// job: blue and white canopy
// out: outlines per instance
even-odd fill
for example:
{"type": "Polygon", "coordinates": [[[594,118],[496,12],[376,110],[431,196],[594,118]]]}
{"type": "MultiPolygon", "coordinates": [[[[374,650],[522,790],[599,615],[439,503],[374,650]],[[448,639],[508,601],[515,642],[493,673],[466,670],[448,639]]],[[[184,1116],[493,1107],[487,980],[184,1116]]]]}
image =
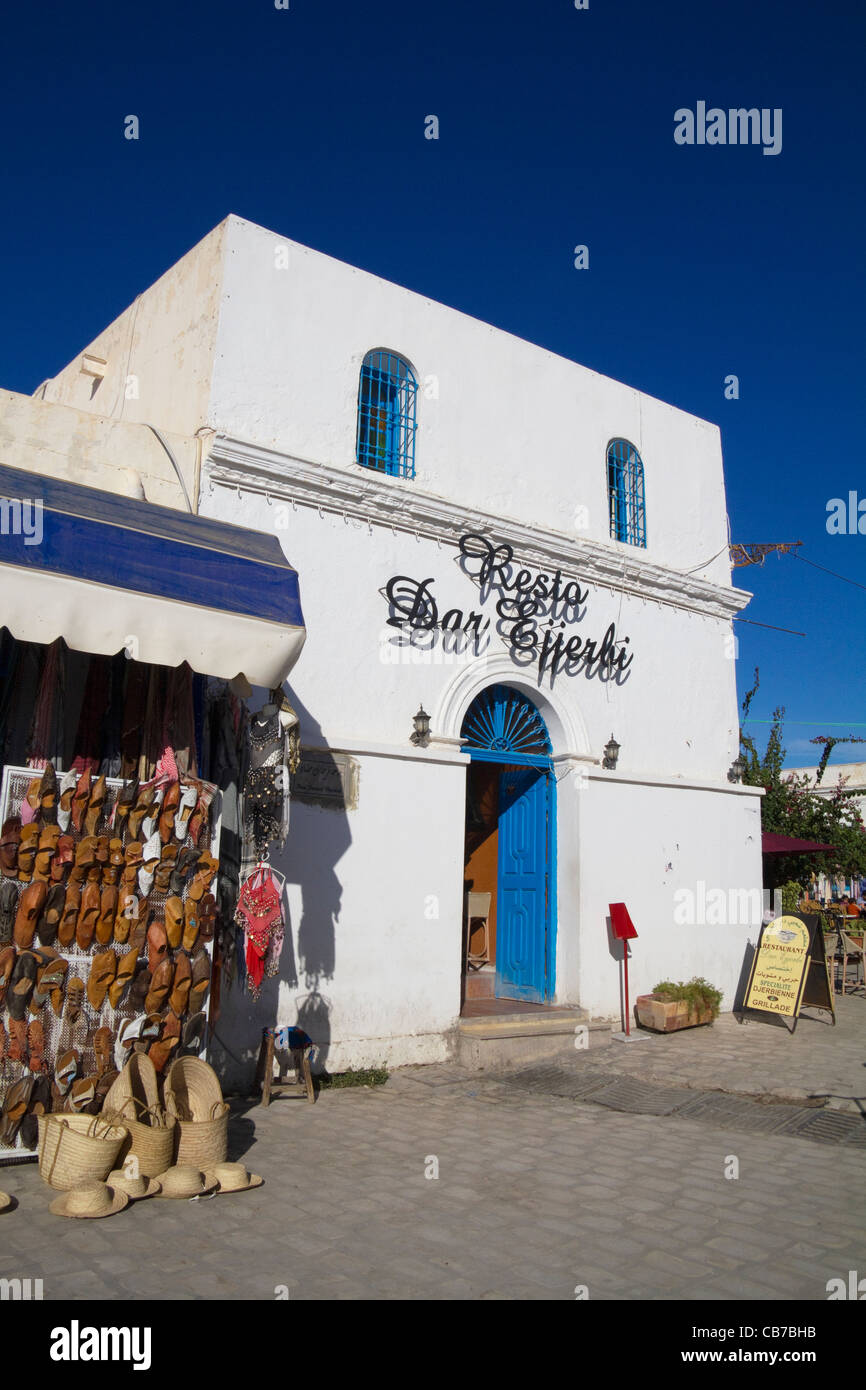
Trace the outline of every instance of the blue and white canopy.
{"type": "Polygon", "coordinates": [[[125,649],[139,661],[175,667],[185,660],[195,671],[229,679],[243,673],[251,684],[272,688],[280,684],[295,664],[305,639],[297,573],[286,560],[277,537],[38,474],[0,466],[0,623],[20,639],[48,644],[61,635],[71,648],[108,655],[125,649]]]}

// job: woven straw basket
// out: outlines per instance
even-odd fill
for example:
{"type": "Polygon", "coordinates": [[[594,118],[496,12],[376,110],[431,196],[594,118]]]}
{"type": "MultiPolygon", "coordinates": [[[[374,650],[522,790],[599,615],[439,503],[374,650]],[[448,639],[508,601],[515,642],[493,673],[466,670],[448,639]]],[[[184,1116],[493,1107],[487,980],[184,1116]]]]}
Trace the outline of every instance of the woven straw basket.
{"type": "Polygon", "coordinates": [[[198,1058],[190,1056],[177,1059],[169,1069],[165,1084],[165,1095],[166,1107],[180,1119],[204,1122],[212,1119],[215,1105],[224,1102],[218,1076],[207,1063],[198,1058]]]}
{"type": "Polygon", "coordinates": [[[150,1109],[159,1105],[159,1094],[157,1074],[152,1061],[146,1054],[133,1052],[107,1093],[103,1105],[103,1112],[120,1111],[127,1098],[132,1097],[137,1103],[136,1108],[150,1109]]]}
{"type": "Polygon", "coordinates": [[[126,1128],[111,1122],[100,1115],[92,1116],[77,1113],[51,1114],[38,1116],[39,1141],[38,1150],[40,1176],[53,1188],[64,1191],[91,1181],[103,1181],[115,1166],[115,1161],[128,1132],[126,1128]]]}
{"type": "Polygon", "coordinates": [[[204,1172],[210,1170],[216,1164],[225,1162],[227,1155],[227,1144],[229,1105],[221,1101],[214,1104],[210,1118],[206,1120],[188,1121],[179,1119],[176,1126],[175,1163],[182,1165],[189,1165],[204,1172]]]}
{"type": "Polygon", "coordinates": [[[218,1077],[209,1065],[197,1057],[183,1057],[174,1062],[170,1068],[165,1082],[165,1101],[167,1110],[177,1117],[175,1145],[175,1163],[192,1165],[204,1171],[226,1160],[229,1106],[224,1102],[218,1077]]]}
{"type": "Polygon", "coordinates": [[[131,1154],[138,1159],[138,1172],[148,1178],[156,1177],[172,1165],[175,1140],[176,1118],[168,1114],[158,1105],[146,1106],[133,1095],[129,1095],[111,1112],[103,1111],[103,1117],[125,1128],[128,1137],[123,1141],[118,1157],[117,1167],[122,1167],[127,1156],[131,1154]]]}

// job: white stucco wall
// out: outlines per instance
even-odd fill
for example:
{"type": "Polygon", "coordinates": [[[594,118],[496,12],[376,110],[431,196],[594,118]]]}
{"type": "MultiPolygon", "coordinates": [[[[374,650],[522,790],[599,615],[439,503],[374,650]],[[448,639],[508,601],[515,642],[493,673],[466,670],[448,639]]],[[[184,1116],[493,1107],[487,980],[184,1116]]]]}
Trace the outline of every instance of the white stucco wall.
{"type": "MultiPolygon", "coordinates": [[[[0,392],[0,464],[21,470],[132,497],[142,495],[148,502],[187,511],[187,504],[181,483],[161,442],[146,425],[117,420],[67,406],[9,392],[0,392]]],[[[198,450],[196,440],[164,432],[163,436],[176,461],[194,506],[198,450]]]]}
{"type": "MultiPolygon", "coordinates": [[[[459,1010],[465,771],[453,741],[474,693],[497,680],[513,683],[535,700],[547,723],[557,764],[557,1003],[580,1005],[605,1018],[617,1014],[619,975],[607,943],[608,902],[626,900],[642,937],[634,987],[649,988],[662,976],[705,975],[721,988],[730,1008],[749,931],[675,924],[674,892],[699,882],[724,890],[761,888],[759,797],[725,778],[737,750],[736,707],[728,622],[591,589],[585,620],[574,630],[602,634],[609,620],[630,636],[634,662],[622,685],[560,673],[553,681],[516,666],[493,628],[483,656],[449,660],[438,640],[431,652],[398,646],[381,590],[392,574],[432,577],[439,604],[492,613],[493,600],[480,605],[477,587],[456,566],[457,548],[299,505],[295,508],[204,480],[202,511],[258,530],[274,529],[299,576],[308,638],[289,685],[305,745],[347,751],[361,763],[358,809],[339,813],[297,805],[281,867],[288,875],[298,985],[285,978],[278,1004],[281,1023],[310,1018],[327,1039],[326,1066],[433,1060],[442,1055],[459,1010]],[[334,955],[320,971],[309,971],[304,942],[306,920],[327,941],[333,916],[334,955]],[[421,702],[431,714],[434,740],[428,753],[415,754],[409,742],[413,714],[421,702]],[[622,746],[617,773],[600,770],[601,752],[612,731],[622,746]],[[318,979],[318,991],[305,985],[305,971],[318,979]],[[440,917],[424,916],[432,897],[440,917]]],[[[232,996],[219,1023],[230,1075],[259,1046],[256,1030],[277,1005],[276,988],[263,1013],[232,996]]]]}
{"type": "Polygon", "coordinates": [[[78,356],[38,390],[42,398],[115,419],[149,422],[179,435],[193,436],[207,422],[222,289],[222,270],[226,224],[222,222],[152,285],[144,290],[122,314],[95,337],[78,356]],[[82,370],[84,354],[106,360],[105,374],[99,382],[82,370]]]}
{"type": "Polygon", "coordinates": [[[604,452],[611,437],[627,437],[640,451],[646,469],[647,559],[686,570],[716,557],[702,572],[719,583],[730,583],[719,428],[489,325],[232,216],[226,224],[225,274],[209,422],[218,431],[318,462],[354,468],[359,374],[365,353],[382,346],[408,358],[419,381],[415,488],[574,536],[577,507],[589,510],[588,536],[632,555],[635,548],[610,541],[604,452]]]}

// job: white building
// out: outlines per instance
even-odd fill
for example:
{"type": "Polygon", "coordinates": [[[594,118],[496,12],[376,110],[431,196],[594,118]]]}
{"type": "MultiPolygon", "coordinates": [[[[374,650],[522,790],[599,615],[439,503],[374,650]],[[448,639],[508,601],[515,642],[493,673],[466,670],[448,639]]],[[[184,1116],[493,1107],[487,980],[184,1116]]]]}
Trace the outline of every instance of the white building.
{"type": "Polygon", "coordinates": [[[307,755],[308,794],[293,806],[291,835],[277,866],[287,875],[290,929],[278,1002],[265,994],[257,1010],[236,991],[224,1000],[218,1031],[229,1068],[248,1068],[264,1024],[302,1021],[329,1067],[440,1060],[452,1049],[462,1000],[464,884],[469,823],[472,889],[491,892],[492,966],[482,974],[499,997],[582,1007],[595,1018],[619,1015],[620,967],[608,924],[610,902],[625,901],[639,933],[630,974],[633,994],[664,978],[708,977],[731,1007],[746,945],[759,923],[677,925],[673,911],[684,890],[738,893],[761,888],[760,794],[727,778],[739,747],[732,620],[750,597],[731,585],[721,444],[717,427],[492,327],[232,216],[218,226],[36,394],[43,402],[130,425],[148,423],[180,441],[194,506],[206,516],[277,534],[300,580],[308,642],[289,685],[307,755]],[[409,741],[420,705],[430,714],[430,744],[409,741]],[[548,601],[516,611],[512,585],[548,601]],[[493,553],[491,584],[477,583],[486,544],[493,553]],[[601,765],[611,735],[621,746],[615,770],[601,765]],[[521,746],[536,762],[514,767],[521,746]]]}

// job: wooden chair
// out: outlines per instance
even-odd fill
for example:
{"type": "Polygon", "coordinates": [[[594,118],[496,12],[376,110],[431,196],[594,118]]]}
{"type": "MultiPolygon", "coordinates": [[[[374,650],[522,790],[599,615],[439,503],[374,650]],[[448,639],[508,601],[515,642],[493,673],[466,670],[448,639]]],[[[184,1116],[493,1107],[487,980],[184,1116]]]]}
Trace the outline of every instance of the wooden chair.
{"type": "Polygon", "coordinates": [[[466,963],[468,969],[477,970],[490,963],[489,917],[492,894],[488,892],[468,892],[467,897],[466,922],[466,963]],[[471,951],[472,924],[481,922],[483,934],[483,949],[479,951],[471,951]]]}
{"type": "Polygon", "coordinates": [[[860,963],[862,980],[853,984],[852,989],[860,989],[866,985],[866,947],[863,940],[857,941],[853,940],[846,930],[842,929],[839,934],[843,964],[842,977],[842,994],[846,994],[847,982],[847,967],[849,958],[860,963]]]}

